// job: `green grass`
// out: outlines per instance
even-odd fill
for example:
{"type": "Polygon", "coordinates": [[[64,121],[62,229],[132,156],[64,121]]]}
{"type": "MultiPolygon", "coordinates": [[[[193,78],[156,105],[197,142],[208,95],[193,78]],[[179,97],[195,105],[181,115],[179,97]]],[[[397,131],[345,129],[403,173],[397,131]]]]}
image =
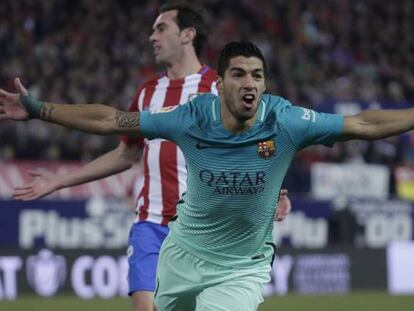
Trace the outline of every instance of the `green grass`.
{"type": "MultiPolygon", "coordinates": [[[[304,296],[290,295],[282,297],[274,297],[266,299],[259,309],[261,311],[277,311],[281,310],[294,311],[369,311],[407,311],[414,310],[414,296],[390,296],[384,292],[357,292],[349,295],[341,296],[304,296]]],[[[31,296],[24,296],[14,301],[10,302],[0,301],[0,310],[9,311],[21,311],[25,310],[36,311],[99,311],[111,311],[132,310],[130,298],[118,298],[106,300],[102,299],[84,300],[79,299],[72,296],[59,296],[52,299],[47,299],[31,296]]]]}
{"type": "Polygon", "coordinates": [[[96,299],[84,300],[72,296],[59,296],[49,299],[42,298],[35,296],[23,296],[14,301],[8,302],[0,302],[0,311],[11,311],[119,311],[123,310],[132,311],[131,298],[96,299]]]}
{"type": "Polygon", "coordinates": [[[259,309],[261,311],[288,310],[289,311],[372,311],[405,311],[414,310],[414,296],[391,296],[384,292],[356,292],[346,295],[316,296],[291,295],[280,297],[274,297],[266,299],[259,309]]]}

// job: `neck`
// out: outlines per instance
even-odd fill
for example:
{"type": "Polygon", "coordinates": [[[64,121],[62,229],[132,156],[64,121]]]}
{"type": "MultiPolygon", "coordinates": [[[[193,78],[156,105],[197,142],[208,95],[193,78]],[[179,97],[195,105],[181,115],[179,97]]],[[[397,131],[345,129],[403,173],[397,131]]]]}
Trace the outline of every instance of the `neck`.
{"type": "Polygon", "coordinates": [[[246,131],[253,126],[256,120],[258,111],[250,118],[248,119],[244,119],[238,118],[229,110],[224,98],[225,97],[221,97],[221,117],[222,123],[225,129],[234,134],[240,134],[246,131]]]}
{"type": "Polygon", "coordinates": [[[199,60],[194,51],[191,51],[187,53],[183,53],[182,57],[176,61],[172,64],[167,66],[167,74],[168,78],[173,79],[171,80],[181,79],[189,75],[197,73],[201,69],[201,65],[199,60]]]}

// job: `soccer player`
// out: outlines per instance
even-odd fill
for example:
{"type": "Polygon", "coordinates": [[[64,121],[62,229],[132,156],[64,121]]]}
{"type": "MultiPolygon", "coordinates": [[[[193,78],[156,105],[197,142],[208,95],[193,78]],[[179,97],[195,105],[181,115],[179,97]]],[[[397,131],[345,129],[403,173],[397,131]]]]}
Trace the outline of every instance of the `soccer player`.
{"type": "Polygon", "coordinates": [[[339,140],[360,139],[373,140],[399,134],[414,128],[414,109],[394,110],[369,110],[347,118],[340,115],[321,113],[295,106],[281,97],[264,94],[267,66],[262,54],[256,46],[250,43],[233,42],[225,46],[219,57],[217,85],[219,96],[212,94],[200,95],[185,105],[175,106],[168,110],[133,112],[125,112],[103,105],[66,105],[43,102],[31,97],[17,78],[15,82],[18,93],[9,93],[0,89],[0,119],[25,120],[35,118],[92,133],[104,135],[114,134],[139,135],[152,139],[160,137],[175,142],[183,152],[187,167],[187,190],[178,203],[178,217],[170,222],[170,231],[162,246],[158,263],[155,300],[158,310],[256,310],[261,301],[263,284],[269,281],[270,264],[275,251],[272,242],[273,217],[280,187],[289,165],[297,151],[313,144],[322,144],[330,146],[339,140]]]}
{"type": "MultiPolygon", "coordinates": [[[[44,171],[35,171],[29,172],[35,177],[34,181],[15,190],[15,198],[22,200],[34,200],[45,196],[59,189],[81,184],[121,172],[131,167],[143,147],[144,172],[143,185],[137,200],[137,217],[130,231],[128,253],[129,273],[128,271],[129,291],[136,311],[152,310],[153,296],[155,285],[156,266],[161,245],[168,232],[167,224],[176,212],[176,207],[180,194],[186,191],[186,172],[184,156],[174,143],[161,139],[157,139],[145,144],[143,138],[130,138],[125,135],[117,148],[89,163],[79,170],[72,173],[59,175],[44,171]]],[[[156,63],[166,66],[166,73],[157,79],[146,82],[136,92],[129,111],[156,111],[163,108],[184,104],[198,94],[209,92],[216,94],[216,71],[200,63],[199,58],[206,36],[206,27],[203,17],[194,8],[184,4],[169,4],[161,7],[157,18],[153,26],[153,32],[149,38],[153,46],[156,63]]],[[[275,218],[280,221],[289,213],[291,207],[286,190],[281,190],[278,211],[275,218]]]]}

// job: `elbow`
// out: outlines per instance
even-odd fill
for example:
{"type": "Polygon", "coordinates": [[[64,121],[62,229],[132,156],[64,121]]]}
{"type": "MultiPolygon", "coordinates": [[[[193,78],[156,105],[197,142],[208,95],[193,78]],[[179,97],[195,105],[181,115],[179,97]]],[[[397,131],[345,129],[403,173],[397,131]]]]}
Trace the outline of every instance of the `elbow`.
{"type": "Polygon", "coordinates": [[[138,157],[137,156],[139,152],[138,148],[134,145],[128,145],[122,142],[119,145],[116,150],[116,155],[118,162],[118,163],[122,163],[124,169],[128,169],[132,167],[135,163],[136,162],[138,157]]]}
{"type": "Polygon", "coordinates": [[[123,161],[120,163],[123,163],[125,169],[130,169],[136,161],[136,157],[134,158],[132,158],[128,156],[122,156],[119,158],[123,161]]]}

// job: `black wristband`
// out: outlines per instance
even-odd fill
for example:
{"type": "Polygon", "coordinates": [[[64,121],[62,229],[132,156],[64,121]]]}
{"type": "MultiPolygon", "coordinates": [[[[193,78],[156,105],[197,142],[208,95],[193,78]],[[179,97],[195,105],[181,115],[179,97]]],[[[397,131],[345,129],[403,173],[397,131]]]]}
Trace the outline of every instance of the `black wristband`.
{"type": "Polygon", "coordinates": [[[30,120],[35,118],[40,119],[40,114],[42,109],[44,105],[43,101],[38,100],[29,94],[30,95],[20,95],[20,100],[21,104],[25,107],[29,115],[30,120]]]}

